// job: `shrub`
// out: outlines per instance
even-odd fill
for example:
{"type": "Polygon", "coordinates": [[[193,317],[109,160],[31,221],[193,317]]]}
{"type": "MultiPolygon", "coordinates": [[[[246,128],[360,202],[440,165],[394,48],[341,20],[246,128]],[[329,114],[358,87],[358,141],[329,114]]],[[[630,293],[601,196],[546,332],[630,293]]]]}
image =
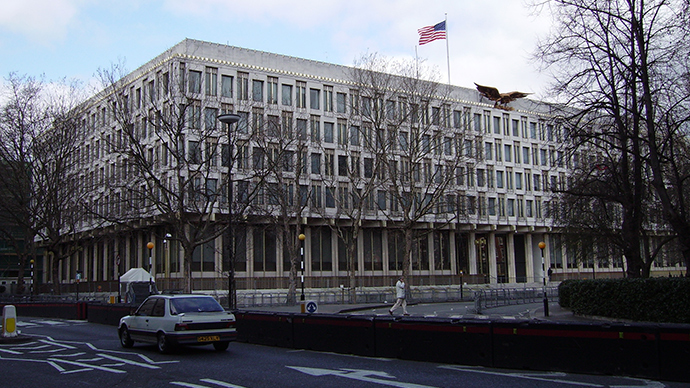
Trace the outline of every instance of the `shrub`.
{"type": "Polygon", "coordinates": [[[600,316],[638,321],[690,323],[690,278],[650,278],[646,279],[608,279],[586,280],[566,280],[559,285],[559,302],[562,307],[569,308],[576,314],[583,315],[600,316]]]}

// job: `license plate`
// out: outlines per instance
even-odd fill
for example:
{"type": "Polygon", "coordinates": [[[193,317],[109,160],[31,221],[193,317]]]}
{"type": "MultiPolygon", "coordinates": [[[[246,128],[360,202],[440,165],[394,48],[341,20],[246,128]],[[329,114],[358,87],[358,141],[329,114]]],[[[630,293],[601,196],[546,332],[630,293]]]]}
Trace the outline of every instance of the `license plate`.
{"type": "Polygon", "coordinates": [[[197,337],[197,339],[198,342],[209,342],[218,341],[220,340],[220,336],[201,336],[197,337]]]}

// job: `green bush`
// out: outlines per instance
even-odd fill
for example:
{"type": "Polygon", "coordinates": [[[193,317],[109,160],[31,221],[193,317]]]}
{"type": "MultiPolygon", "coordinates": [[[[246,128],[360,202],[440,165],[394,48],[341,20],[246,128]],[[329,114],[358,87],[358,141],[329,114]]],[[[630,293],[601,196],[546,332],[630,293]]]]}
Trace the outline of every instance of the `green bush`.
{"type": "Polygon", "coordinates": [[[562,282],[559,287],[559,302],[562,307],[571,309],[575,314],[605,317],[637,321],[660,322],[690,323],[690,278],[650,278],[648,279],[608,279],[586,280],[567,280],[562,282]]]}

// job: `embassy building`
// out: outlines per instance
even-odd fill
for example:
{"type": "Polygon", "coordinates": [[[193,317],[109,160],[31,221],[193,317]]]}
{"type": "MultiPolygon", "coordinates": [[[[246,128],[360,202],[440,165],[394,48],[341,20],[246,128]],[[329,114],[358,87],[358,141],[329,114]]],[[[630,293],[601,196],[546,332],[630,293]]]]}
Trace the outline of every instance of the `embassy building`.
{"type": "Polygon", "coordinates": [[[84,142],[79,153],[82,183],[93,183],[86,201],[93,210],[80,221],[73,242],[81,247],[60,263],[58,282],[71,285],[78,277],[110,291],[118,276],[135,267],[149,268],[160,289],[178,289],[184,272],[184,245],[169,220],[182,213],[196,214],[205,226],[190,262],[194,290],[227,289],[227,272],[233,267],[238,289],[287,289],[291,268],[299,275],[303,258],[305,284],[310,288],[350,287],[350,271],[356,274],[356,287],[390,286],[407,264],[413,286],[496,283],[542,283],[542,255],[555,280],[592,276],[624,276],[622,257],[612,259],[606,266],[576,262],[568,257],[553,216],[558,207],[554,191],[565,186],[570,162],[560,148],[565,135],[553,119],[548,105],[524,98],[499,107],[472,89],[433,83],[354,68],[230,46],[186,39],[111,85],[82,105],[84,142]],[[213,223],[226,227],[230,219],[236,248],[230,249],[228,234],[214,232],[213,223]],[[237,124],[221,124],[216,118],[225,112],[239,115],[237,124]],[[183,212],[168,205],[179,198],[187,202],[183,212]],[[143,177],[137,163],[142,163],[155,173],[143,177]],[[303,243],[294,239],[298,233],[305,236],[303,243]]]}

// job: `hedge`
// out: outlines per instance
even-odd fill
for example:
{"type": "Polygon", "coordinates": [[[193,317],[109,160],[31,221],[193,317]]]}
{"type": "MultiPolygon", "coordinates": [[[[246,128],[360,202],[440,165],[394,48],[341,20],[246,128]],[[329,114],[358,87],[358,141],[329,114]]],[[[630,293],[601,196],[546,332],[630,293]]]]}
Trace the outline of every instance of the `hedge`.
{"type": "Polygon", "coordinates": [[[599,316],[637,321],[681,323],[690,323],[690,278],[657,278],[642,279],[608,279],[586,280],[565,280],[559,286],[559,303],[561,307],[570,309],[576,314],[580,315],[599,316]]]}

